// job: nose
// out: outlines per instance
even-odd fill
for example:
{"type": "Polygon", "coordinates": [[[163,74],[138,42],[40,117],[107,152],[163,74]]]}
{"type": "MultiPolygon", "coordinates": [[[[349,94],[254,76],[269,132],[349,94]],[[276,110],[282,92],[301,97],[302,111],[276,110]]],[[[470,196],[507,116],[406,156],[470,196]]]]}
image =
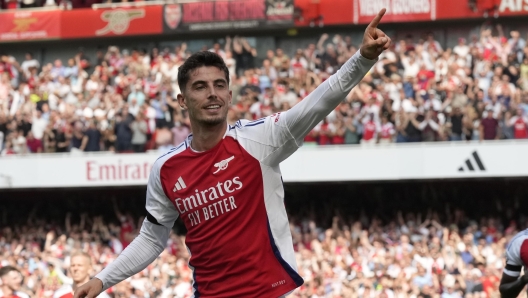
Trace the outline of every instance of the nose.
{"type": "Polygon", "coordinates": [[[216,100],[217,98],[217,93],[215,88],[213,84],[212,86],[209,86],[211,87],[207,89],[209,89],[209,93],[207,98],[211,100],[216,100]]]}

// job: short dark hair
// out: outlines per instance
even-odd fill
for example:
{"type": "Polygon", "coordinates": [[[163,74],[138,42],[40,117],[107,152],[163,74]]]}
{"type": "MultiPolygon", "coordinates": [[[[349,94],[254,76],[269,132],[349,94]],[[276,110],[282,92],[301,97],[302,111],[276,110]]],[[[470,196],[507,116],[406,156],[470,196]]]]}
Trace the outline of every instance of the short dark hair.
{"type": "Polygon", "coordinates": [[[16,268],[12,266],[6,266],[1,268],[0,269],[0,278],[4,277],[6,275],[12,271],[15,271],[20,273],[20,271],[16,268]]]}
{"type": "Polygon", "coordinates": [[[201,51],[192,55],[179,67],[178,78],[178,84],[181,90],[183,91],[190,78],[190,72],[197,68],[204,66],[211,66],[216,67],[224,72],[229,85],[229,71],[223,59],[217,54],[213,52],[207,51],[201,51]]]}

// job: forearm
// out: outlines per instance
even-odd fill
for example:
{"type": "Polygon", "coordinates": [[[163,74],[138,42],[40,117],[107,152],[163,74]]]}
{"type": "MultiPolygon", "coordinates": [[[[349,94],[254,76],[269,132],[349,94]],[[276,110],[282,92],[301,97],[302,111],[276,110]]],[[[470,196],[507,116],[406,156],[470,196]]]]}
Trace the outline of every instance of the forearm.
{"type": "Polygon", "coordinates": [[[518,279],[512,282],[500,285],[499,289],[502,298],[513,298],[517,297],[526,285],[528,283],[522,278],[518,278],[518,279]]]}
{"type": "Polygon", "coordinates": [[[369,60],[365,58],[357,51],[355,55],[346,62],[337,73],[324,82],[303,100],[287,112],[286,121],[289,129],[294,137],[298,140],[302,139],[311,129],[332,111],[362,79],[374,64],[378,60],[369,60]]]}
{"type": "Polygon", "coordinates": [[[103,290],[107,289],[127,278],[141,271],[154,261],[164,249],[169,237],[170,230],[169,228],[151,223],[146,219],[142,226],[140,233],[126,249],[120,254],[116,260],[95,276],[103,282],[103,290]]]}

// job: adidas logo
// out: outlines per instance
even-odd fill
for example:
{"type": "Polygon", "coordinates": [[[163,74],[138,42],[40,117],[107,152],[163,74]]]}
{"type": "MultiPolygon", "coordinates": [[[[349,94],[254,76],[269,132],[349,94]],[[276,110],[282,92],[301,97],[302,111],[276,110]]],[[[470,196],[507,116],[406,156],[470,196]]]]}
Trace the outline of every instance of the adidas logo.
{"type": "Polygon", "coordinates": [[[475,166],[481,171],[486,171],[486,170],[476,150],[472,154],[472,156],[465,161],[465,165],[461,166],[458,170],[460,172],[464,172],[466,167],[468,171],[476,171],[475,166]]]}
{"type": "Polygon", "coordinates": [[[180,176],[175,184],[175,186],[173,190],[173,192],[176,192],[186,188],[187,187],[181,176],[180,176]]]}

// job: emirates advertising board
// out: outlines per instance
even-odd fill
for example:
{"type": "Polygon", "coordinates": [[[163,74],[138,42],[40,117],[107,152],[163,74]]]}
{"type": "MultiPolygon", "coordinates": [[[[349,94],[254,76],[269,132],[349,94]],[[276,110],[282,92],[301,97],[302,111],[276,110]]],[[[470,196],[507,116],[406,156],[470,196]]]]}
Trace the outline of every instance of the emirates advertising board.
{"type": "MultiPolygon", "coordinates": [[[[528,177],[528,159],[518,158],[528,152],[528,141],[490,141],[465,143],[461,142],[451,142],[431,144],[392,144],[385,146],[327,146],[302,148],[282,163],[280,168],[285,183],[294,182],[377,181],[439,179],[459,179],[493,177],[528,177]]],[[[37,154],[22,156],[10,156],[0,157],[0,189],[15,188],[61,188],[84,187],[125,186],[146,186],[153,164],[161,153],[127,154],[116,154],[108,153],[48,154],[37,154]]]]}

